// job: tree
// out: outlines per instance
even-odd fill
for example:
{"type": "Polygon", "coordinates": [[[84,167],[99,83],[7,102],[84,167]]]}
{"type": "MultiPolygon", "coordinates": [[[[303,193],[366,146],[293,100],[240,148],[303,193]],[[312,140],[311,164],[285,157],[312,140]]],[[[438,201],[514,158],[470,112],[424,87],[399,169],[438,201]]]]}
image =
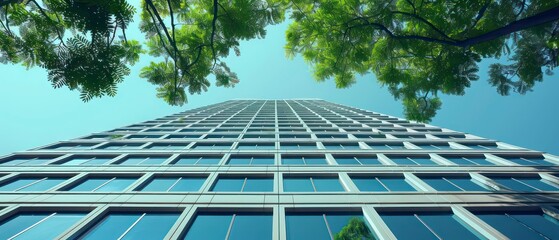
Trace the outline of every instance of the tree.
{"type": "Polygon", "coordinates": [[[0,2],[0,24],[3,28],[0,32],[0,61],[4,63],[20,63],[29,68],[37,65],[46,69],[48,73],[48,78],[55,88],[65,86],[72,90],[79,90],[81,94],[81,99],[87,101],[94,97],[100,97],[106,95],[115,96],[117,85],[130,71],[128,66],[138,61],[141,47],[138,41],[128,41],[124,31],[133,18],[134,8],[124,0],[45,0],[40,2],[36,0],[24,1],[5,1],[0,2]],[[122,39],[116,39],[118,30],[122,30],[122,39]]]}
{"type": "Polygon", "coordinates": [[[181,105],[187,102],[186,88],[190,94],[198,94],[207,90],[210,85],[208,78],[210,74],[214,74],[216,81],[216,86],[233,87],[239,82],[237,75],[220,59],[228,56],[231,49],[239,56],[239,41],[264,37],[266,33],[264,28],[268,25],[283,21],[285,13],[285,6],[274,0],[193,1],[175,0],[145,0],[143,5],[141,29],[146,35],[149,54],[159,58],[161,62],[153,62],[148,66],[143,68],[140,76],[147,79],[151,83],[157,85],[157,96],[172,105],[181,105]]]}
{"type": "Polygon", "coordinates": [[[499,94],[507,95],[511,89],[522,94],[530,90],[536,82],[542,80],[542,67],[546,67],[548,75],[553,67],[557,67],[559,0],[545,0],[527,1],[523,0],[501,1],[484,0],[462,1],[425,1],[421,0],[365,1],[354,0],[344,1],[328,1],[292,0],[289,4],[294,9],[291,16],[293,22],[286,33],[287,41],[285,48],[289,58],[300,53],[314,69],[314,76],[320,82],[332,77],[339,88],[351,86],[355,81],[355,74],[374,73],[381,84],[387,86],[394,98],[402,100],[406,117],[410,119],[425,122],[430,121],[442,104],[438,94],[463,95],[472,82],[478,80],[478,64],[482,58],[508,56],[512,64],[493,64],[490,70],[490,84],[497,87],[499,94]]]}
{"type": "Polygon", "coordinates": [[[361,218],[353,217],[355,218],[351,218],[347,225],[342,228],[334,237],[335,240],[374,240],[375,238],[367,225],[361,218]]]}

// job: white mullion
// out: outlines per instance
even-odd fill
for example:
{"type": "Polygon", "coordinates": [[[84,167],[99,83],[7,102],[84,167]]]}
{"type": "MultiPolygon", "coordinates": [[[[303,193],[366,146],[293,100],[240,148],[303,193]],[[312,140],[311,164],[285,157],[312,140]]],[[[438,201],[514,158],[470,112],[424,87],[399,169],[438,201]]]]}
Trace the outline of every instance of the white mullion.
{"type": "Polygon", "coordinates": [[[104,183],[100,185],[92,190],[90,191],[93,192],[106,185],[116,179],[116,177],[114,177],[110,179],[104,183]]]}
{"type": "Polygon", "coordinates": [[[511,177],[511,179],[522,184],[523,185],[524,185],[539,191],[544,191],[534,186],[528,184],[516,179],[517,178],[511,177]]]}
{"type": "Polygon", "coordinates": [[[323,218],[324,221],[328,231],[329,235],[331,239],[332,240],[334,240],[334,237],[328,222],[326,218],[326,214],[322,214],[323,218]]]}
{"type": "Polygon", "coordinates": [[[182,180],[182,177],[180,177],[165,191],[168,192],[177,184],[178,184],[179,181],[182,180]]]}
{"type": "Polygon", "coordinates": [[[443,240],[443,238],[442,238],[432,229],[416,214],[414,214],[415,217],[436,237],[440,240],[443,240]]]}
{"type": "Polygon", "coordinates": [[[116,240],[120,240],[124,238],[126,234],[128,234],[135,225],[137,225],[137,224],[146,214],[147,213],[143,213],[127,230],[116,240]]]}
{"type": "Polygon", "coordinates": [[[240,192],[244,192],[243,191],[248,180],[248,177],[245,177],[244,180],[243,184],[241,188],[240,192]]]}
{"type": "Polygon", "coordinates": [[[452,182],[446,178],[444,177],[442,177],[442,179],[454,186],[463,191],[467,191],[466,190],[452,182]]]}
{"type": "Polygon", "coordinates": [[[316,185],[315,187],[314,181],[312,177],[309,177],[309,179],[313,188],[314,192],[317,192],[316,185]]]}
{"type": "Polygon", "coordinates": [[[226,234],[225,240],[228,240],[229,239],[232,228],[237,214],[233,214],[231,221],[226,234]]]}
{"type": "Polygon", "coordinates": [[[375,180],[379,182],[384,188],[390,192],[392,192],[390,188],[389,188],[377,177],[375,177],[375,180]]]}
{"type": "Polygon", "coordinates": [[[9,238],[6,240],[10,240],[14,239],[20,235],[26,232],[36,226],[52,217],[56,215],[57,213],[55,212],[50,215],[44,218],[37,222],[26,228],[9,238]]]}
{"type": "Polygon", "coordinates": [[[357,157],[352,157],[361,165],[365,165],[360,161],[359,160],[357,157]]]}
{"type": "Polygon", "coordinates": [[[45,178],[40,179],[25,185],[18,188],[12,191],[18,191],[33,185],[37,183],[41,182],[49,178],[47,177],[43,177],[45,178]]]}

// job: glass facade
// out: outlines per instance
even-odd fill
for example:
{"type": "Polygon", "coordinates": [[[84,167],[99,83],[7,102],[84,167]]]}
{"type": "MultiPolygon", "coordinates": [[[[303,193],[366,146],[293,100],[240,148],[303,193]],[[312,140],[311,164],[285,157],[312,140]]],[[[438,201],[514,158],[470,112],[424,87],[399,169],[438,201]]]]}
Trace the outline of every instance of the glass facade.
{"type": "Polygon", "coordinates": [[[0,239],[242,239],[318,239],[559,239],[559,197],[559,157],[460,132],[316,99],[290,100],[234,100],[198,108],[127,126],[0,157],[0,239]]]}

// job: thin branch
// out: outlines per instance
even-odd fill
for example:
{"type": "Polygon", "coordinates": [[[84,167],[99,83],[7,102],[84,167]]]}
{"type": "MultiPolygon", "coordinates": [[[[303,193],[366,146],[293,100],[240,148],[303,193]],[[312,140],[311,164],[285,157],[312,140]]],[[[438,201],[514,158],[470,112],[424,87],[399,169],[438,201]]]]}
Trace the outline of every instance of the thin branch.
{"type": "MultiPolygon", "coordinates": [[[[37,0],[31,0],[38,8],[42,15],[48,19],[51,23],[55,23],[46,13],[43,9],[36,1],[37,0]]],[[[54,27],[58,36],[59,40],[60,38],[61,44],[65,47],[67,47],[64,42],[62,35],[59,30],[57,26],[55,24],[54,27]]],[[[60,22],[59,23],[60,25],[60,22]]]]}
{"type": "Polygon", "coordinates": [[[172,55],[170,50],[168,48],[165,43],[165,41],[160,31],[159,30],[158,24],[156,22],[155,16],[153,14],[150,9],[146,6],[146,9],[148,13],[152,19],[154,25],[156,29],[157,35],[158,35],[163,47],[170,56],[172,55]]]}
{"type": "Polygon", "coordinates": [[[212,52],[214,63],[214,68],[217,61],[215,49],[214,45],[214,41],[216,30],[216,26],[218,15],[218,6],[219,4],[218,0],[214,0],[213,3],[213,13],[212,26],[212,30],[210,40],[210,45],[212,52]]]}
{"type": "Polygon", "coordinates": [[[438,33],[445,38],[450,40],[454,40],[447,35],[441,30],[439,29],[430,22],[427,20],[416,14],[409,13],[405,12],[397,11],[392,11],[392,13],[397,14],[399,14],[411,17],[416,19],[426,24],[432,29],[438,33]]]}

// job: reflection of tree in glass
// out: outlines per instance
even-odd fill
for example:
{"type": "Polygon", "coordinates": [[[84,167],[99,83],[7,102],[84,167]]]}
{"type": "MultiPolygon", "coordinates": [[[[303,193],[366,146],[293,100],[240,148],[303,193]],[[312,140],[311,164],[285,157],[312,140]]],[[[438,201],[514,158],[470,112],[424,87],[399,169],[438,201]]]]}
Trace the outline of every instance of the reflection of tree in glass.
{"type": "Polygon", "coordinates": [[[371,240],[375,239],[373,235],[365,222],[360,218],[355,217],[351,218],[347,225],[344,226],[334,237],[335,240],[371,240]]]}

